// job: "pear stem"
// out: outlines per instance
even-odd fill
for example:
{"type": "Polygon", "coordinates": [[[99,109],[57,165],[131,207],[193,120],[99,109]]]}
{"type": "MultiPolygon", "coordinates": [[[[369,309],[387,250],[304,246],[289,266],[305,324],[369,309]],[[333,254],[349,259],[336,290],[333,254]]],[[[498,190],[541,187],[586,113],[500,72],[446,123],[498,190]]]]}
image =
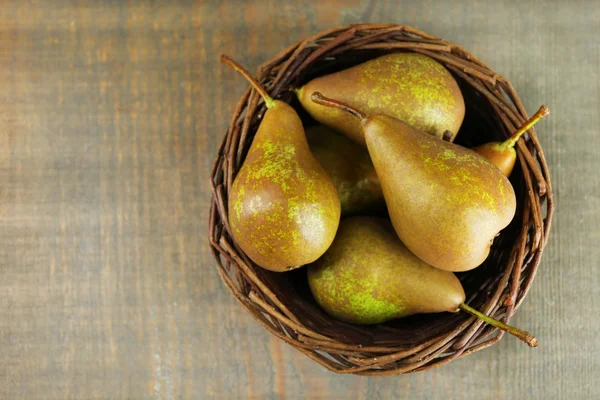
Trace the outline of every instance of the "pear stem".
{"type": "Polygon", "coordinates": [[[269,95],[266,91],[250,74],[250,73],[239,64],[229,57],[223,54],[220,57],[220,62],[233,68],[244,77],[261,96],[264,100],[266,104],[267,108],[271,108],[274,104],[274,100],[269,95]]]}
{"type": "Polygon", "coordinates": [[[443,140],[449,142],[450,142],[453,136],[454,136],[453,134],[450,130],[446,130],[443,132],[442,139],[443,140]]]}
{"type": "Polygon", "coordinates": [[[538,111],[533,115],[515,132],[502,144],[503,148],[510,148],[514,147],[517,142],[523,133],[524,133],[537,123],[540,119],[549,114],[550,111],[546,105],[542,105],[538,111]]]}
{"type": "Polygon", "coordinates": [[[534,336],[527,332],[503,323],[503,322],[497,320],[482,313],[477,310],[472,308],[464,303],[459,304],[459,309],[460,309],[478,318],[486,323],[504,331],[516,337],[529,345],[529,347],[538,347],[538,341],[534,336]]]}
{"type": "Polygon", "coordinates": [[[311,96],[311,100],[316,103],[324,106],[337,108],[343,111],[347,112],[363,121],[367,119],[367,115],[357,109],[346,104],[342,102],[328,98],[324,96],[319,92],[314,92],[311,96]]]}

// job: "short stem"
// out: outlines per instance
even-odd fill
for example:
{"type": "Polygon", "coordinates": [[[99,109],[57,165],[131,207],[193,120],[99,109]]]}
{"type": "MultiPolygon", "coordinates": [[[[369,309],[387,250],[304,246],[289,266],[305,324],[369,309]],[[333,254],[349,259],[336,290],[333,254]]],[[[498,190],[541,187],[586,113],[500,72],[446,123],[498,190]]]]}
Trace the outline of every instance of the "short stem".
{"type": "Polygon", "coordinates": [[[540,119],[549,114],[549,110],[546,105],[542,105],[538,111],[533,115],[509,138],[501,145],[505,148],[510,148],[514,147],[517,142],[523,133],[524,133],[537,123],[540,119]]]}
{"type": "Polygon", "coordinates": [[[316,103],[324,106],[337,108],[349,113],[354,116],[360,119],[361,121],[366,119],[368,117],[364,113],[355,108],[348,105],[342,102],[328,98],[324,96],[319,92],[314,92],[311,96],[311,100],[316,103]]]}
{"type": "Polygon", "coordinates": [[[527,332],[511,326],[507,325],[502,322],[488,316],[472,308],[464,303],[459,304],[460,309],[478,318],[486,323],[504,331],[518,338],[529,345],[529,347],[538,347],[538,341],[534,336],[527,332]]]}
{"type": "Polygon", "coordinates": [[[263,87],[251,76],[249,72],[236,62],[229,57],[225,55],[221,55],[219,60],[223,63],[233,68],[243,76],[261,96],[264,100],[266,104],[267,108],[271,108],[274,104],[274,100],[269,95],[263,87]]]}

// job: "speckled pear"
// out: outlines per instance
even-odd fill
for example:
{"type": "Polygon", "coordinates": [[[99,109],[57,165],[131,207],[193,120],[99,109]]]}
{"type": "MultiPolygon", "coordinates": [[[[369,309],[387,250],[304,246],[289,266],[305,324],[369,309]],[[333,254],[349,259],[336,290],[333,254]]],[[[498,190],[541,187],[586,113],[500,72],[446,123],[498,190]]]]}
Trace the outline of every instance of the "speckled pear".
{"type": "Polygon", "coordinates": [[[516,201],[514,191],[506,176],[487,160],[471,150],[426,134],[400,120],[381,114],[368,116],[353,108],[315,93],[312,98],[322,104],[343,109],[355,116],[362,124],[369,153],[381,182],[385,200],[393,225],[400,239],[415,255],[432,266],[449,271],[467,271],[480,265],[488,256],[494,237],[512,221],[516,208],[516,201]]]}
{"type": "Polygon", "coordinates": [[[454,134],[448,139],[452,142],[462,123],[465,113],[465,106],[463,97],[457,82],[446,68],[432,58],[417,53],[392,53],[366,62],[345,70],[316,78],[305,85],[296,92],[301,104],[314,119],[346,135],[358,143],[365,145],[364,135],[360,122],[342,111],[322,106],[311,101],[311,95],[315,92],[319,92],[326,96],[340,101],[359,109],[369,115],[381,113],[397,118],[425,132],[441,138],[446,129],[454,134]]]}
{"type": "Polygon", "coordinates": [[[372,162],[366,149],[340,134],[323,125],[318,125],[307,128],[306,134],[310,148],[315,157],[331,178],[338,192],[340,198],[342,215],[350,215],[360,213],[368,213],[385,209],[385,204],[380,183],[372,162]]]}
{"type": "Polygon", "coordinates": [[[456,312],[466,296],[460,282],[453,273],[435,268],[425,263],[408,250],[397,237],[389,221],[372,217],[353,217],[342,220],[334,242],[325,254],[308,268],[308,280],[311,291],[321,307],[336,319],[357,324],[375,324],[418,313],[456,312]]]}
{"type": "Polygon", "coordinates": [[[518,338],[532,347],[537,347],[538,343],[537,339],[526,331],[513,327],[484,314],[464,303],[465,293],[460,282],[453,273],[435,268],[423,262],[405,247],[395,234],[389,221],[378,218],[360,216],[342,220],[334,242],[324,255],[308,268],[308,284],[318,304],[329,314],[338,320],[358,324],[376,324],[414,314],[463,311],[518,338]]]}
{"type": "Polygon", "coordinates": [[[272,99],[244,69],[227,57],[222,56],[221,61],[237,69],[263,96],[267,109],[253,140],[244,162],[229,191],[228,205],[229,223],[235,240],[245,253],[259,266],[274,271],[285,271],[313,262],[323,254],[333,241],[340,219],[340,203],[338,194],[331,180],[310,151],[299,116],[293,108],[284,102],[272,99]]]}

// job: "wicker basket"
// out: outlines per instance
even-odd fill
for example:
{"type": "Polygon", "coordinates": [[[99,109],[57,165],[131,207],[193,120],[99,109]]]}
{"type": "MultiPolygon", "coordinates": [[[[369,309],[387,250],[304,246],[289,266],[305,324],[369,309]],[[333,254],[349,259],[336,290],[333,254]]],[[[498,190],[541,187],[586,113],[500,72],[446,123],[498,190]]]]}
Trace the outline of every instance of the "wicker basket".
{"type": "MultiPolygon", "coordinates": [[[[308,289],[304,268],[285,273],[273,273],[256,266],[237,245],[230,232],[227,213],[227,193],[242,163],[266,107],[254,89],[248,89],[239,101],[220,149],[211,175],[212,197],[209,226],[209,240],[217,262],[217,270],[227,288],[245,309],[267,330],[332,371],[362,375],[391,375],[420,371],[439,366],[492,345],[500,340],[504,333],[464,313],[447,313],[414,316],[375,326],[358,326],[333,320],[316,305],[308,289]]],[[[282,99],[295,106],[304,120],[309,121],[288,89],[300,86],[316,76],[343,69],[389,52],[406,51],[425,54],[441,62],[454,75],[462,89],[466,105],[466,116],[456,142],[469,147],[493,140],[505,138],[529,117],[510,82],[493,71],[463,48],[408,26],[400,25],[352,25],[325,31],[290,46],[259,67],[257,79],[273,97],[282,99]]],[[[495,241],[490,255],[483,265],[459,276],[467,294],[467,303],[487,314],[507,322],[522,302],[531,285],[548,237],[554,206],[549,173],[540,144],[533,129],[517,143],[518,162],[511,178],[517,197],[517,212],[513,221],[495,241]]]]}

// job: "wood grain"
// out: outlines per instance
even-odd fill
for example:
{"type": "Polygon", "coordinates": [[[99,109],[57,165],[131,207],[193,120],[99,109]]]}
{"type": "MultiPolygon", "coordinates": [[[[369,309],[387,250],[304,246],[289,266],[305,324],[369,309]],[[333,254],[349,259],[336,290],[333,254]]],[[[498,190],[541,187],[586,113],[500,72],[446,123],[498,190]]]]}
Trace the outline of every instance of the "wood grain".
{"type": "Polygon", "coordinates": [[[600,311],[600,219],[599,52],[600,18],[594,1],[550,2],[523,0],[515,4],[492,1],[465,3],[422,1],[225,1],[56,1],[10,0],[0,3],[0,201],[0,392],[1,399],[115,399],[354,398],[503,399],[508,398],[585,399],[597,397],[600,371],[600,321],[595,317],[600,311]],[[210,192],[207,177],[236,101],[245,88],[239,77],[218,64],[219,53],[230,54],[252,70],[278,51],[304,37],[333,26],[362,21],[405,23],[461,44],[512,81],[530,113],[546,102],[553,112],[537,129],[550,165],[558,207],[548,246],[531,292],[512,322],[537,334],[541,347],[534,351],[508,337],[496,346],[429,372],[394,378],[371,378],[333,375],[263,330],[229,296],[220,283],[206,241],[210,192]]]}

